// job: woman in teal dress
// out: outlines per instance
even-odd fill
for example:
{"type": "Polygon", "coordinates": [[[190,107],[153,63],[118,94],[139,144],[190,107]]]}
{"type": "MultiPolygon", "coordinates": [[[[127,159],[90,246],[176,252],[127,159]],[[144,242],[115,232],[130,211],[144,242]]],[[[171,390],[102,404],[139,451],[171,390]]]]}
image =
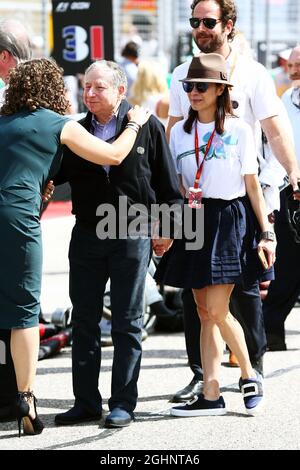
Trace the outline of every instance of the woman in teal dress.
{"type": "Polygon", "coordinates": [[[11,329],[11,350],[19,392],[17,397],[16,408],[19,430],[23,419],[24,432],[28,434],[37,434],[43,431],[43,425],[36,413],[36,400],[32,392],[36,371],[39,346],[38,320],[40,309],[39,301],[41,285],[42,263],[42,248],[40,222],[40,213],[43,192],[47,183],[55,174],[60,166],[63,145],[67,145],[74,153],[94,163],[105,165],[117,165],[125,158],[133,146],[139,129],[148,119],[149,113],[138,107],[131,110],[128,117],[132,122],[112,145],[93,136],[79,124],[63,115],[68,107],[61,70],[54,62],[48,59],[34,59],[19,64],[11,71],[9,85],[0,118],[0,306],[0,329],[11,329]]]}

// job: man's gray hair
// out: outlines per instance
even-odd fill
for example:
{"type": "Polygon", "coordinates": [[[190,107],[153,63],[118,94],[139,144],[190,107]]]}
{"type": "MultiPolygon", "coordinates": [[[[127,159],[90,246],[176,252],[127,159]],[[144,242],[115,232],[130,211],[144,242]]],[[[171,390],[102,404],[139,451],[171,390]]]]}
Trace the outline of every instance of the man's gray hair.
{"type": "Polygon", "coordinates": [[[90,71],[95,69],[98,68],[105,68],[110,70],[112,74],[112,83],[115,88],[119,88],[120,86],[124,86],[127,91],[127,84],[128,86],[126,74],[123,69],[116,63],[112,61],[102,60],[93,63],[86,69],[85,74],[89,73],[90,71]]]}
{"type": "Polygon", "coordinates": [[[5,50],[9,52],[17,61],[27,60],[31,58],[31,50],[29,38],[25,33],[25,30],[20,29],[20,32],[15,34],[15,30],[10,30],[11,23],[15,27],[16,22],[8,21],[4,21],[0,23],[0,52],[5,50]]]}

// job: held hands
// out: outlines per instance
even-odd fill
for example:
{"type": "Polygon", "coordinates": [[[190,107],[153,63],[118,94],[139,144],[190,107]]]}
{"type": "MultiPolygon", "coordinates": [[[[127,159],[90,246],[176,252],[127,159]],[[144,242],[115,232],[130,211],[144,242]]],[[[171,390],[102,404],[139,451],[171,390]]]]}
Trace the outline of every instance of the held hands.
{"type": "Polygon", "coordinates": [[[274,224],[275,222],[275,215],[273,211],[272,214],[271,212],[268,216],[268,219],[270,224],[274,224]]]}
{"type": "Polygon", "coordinates": [[[52,197],[54,192],[55,187],[52,180],[50,180],[47,184],[47,185],[42,196],[42,199],[44,203],[49,201],[52,197]]]}
{"type": "Polygon", "coordinates": [[[296,189],[295,191],[294,189],[293,196],[294,200],[296,200],[300,201],[300,189],[296,189]]]}
{"type": "Polygon", "coordinates": [[[162,238],[156,238],[152,240],[152,244],[154,252],[155,252],[156,256],[163,256],[164,253],[169,250],[172,245],[173,241],[172,239],[162,238]]]}
{"type": "Polygon", "coordinates": [[[136,105],[132,108],[131,108],[127,114],[129,122],[130,121],[132,121],[136,123],[140,126],[142,127],[149,119],[151,115],[151,114],[150,110],[144,108],[137,105],[136,105]]]}
{"type": "Polygon", "coordinates": [[[265,269],[270,269],[273,265],[275,261],[276,257],[275,255],[277,242],[275,241],[265,240],[261,240],[258,245],[258,255],[265,269]]]}
{"type": "Polygon", "coordinates": [[[299,185],[300,181],[300,169],[299,169],[292,171],[289,175],[289,180],[291,185],[292,185],[294,193],[293,194],[294,199],[296,200],[300,200],[300,189],[299,185]]]}

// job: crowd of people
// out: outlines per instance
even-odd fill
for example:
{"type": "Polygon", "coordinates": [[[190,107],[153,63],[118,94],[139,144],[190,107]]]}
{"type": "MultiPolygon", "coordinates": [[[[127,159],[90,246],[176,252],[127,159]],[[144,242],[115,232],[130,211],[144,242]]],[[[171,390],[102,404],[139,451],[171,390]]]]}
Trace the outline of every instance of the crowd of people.
{"type": "Polygon", "coordinates": [[[264,404],[263,357],[267,349],[285,349],[284,322],[299,296],[300,214],[300,157],[298,129],[300,112],[300,47],[293,49],[288,59],[288,69],[292,85],[280,101],[267,69],[232,45],[238,13],[233,0],[194,0],[191,5],[190,27],[199,54],[173,70],[170,93],[155,64],[137,60],[138,52],[133,45],[124,47],[122,64],[104,60],[90,64],[83,77],[83,99],[87,112],[79,123],[66,115],[69,105],[61,69],[51,58],[30,59],[30,43],[25,31],[8,22],[0,23],[0,75],[6,85],[2,92],[0,118],[0,192],[1,248],[0,331],[10,331],[10,345],[18,389],[14,409],[20,436],[22,422],[25,434],[39,434],[45,428],[37,413],[34,387],[39,343],[38,324],[42,258],[40,215],[42,201],[51,198],[54,186],[67,182],[71,185],[72,210],[76,217],[70,244],[70,297],[73,305],[72,332],[72,369],[74,404],[70,409],[55,416],[56,425],[69,425],[100,419],[103,413],[102,398],[98,385],[101,363],[101,332],[99,327],[106,283],[110,278],[111,292],[113,355],[111,394],[105,427],[118,428],[132,424],[138,397],[137,387],[142,353],[141,341],[144,287],[152,250],[161,258],[155,276],[157,283],[183,288],[185,339],[189,365],[193,374],[192,382],[174,394],[171,415],[179,417],[221,415],[226,413],[225,399],[220,393],[221,362],[225,342],[236,357],[241,371],[239,386],[247,414],[256,415],[264,404]],[[259,286],[261,281],[271,281],[268,295],[262,303],[259,286]],[[106,211],[113,208],[117,223],[111,231],[106,211]],[[197,239],[201,233],[205,242],[201,245],[191,243],[190,230],[197,239]],[[287,173],[289,185],[278,195],[287,173]],[[152,207],[164,206],[163,212],[153,214],[152,207]],[[129,89],[127,73],[133,81],[129,89]]]}

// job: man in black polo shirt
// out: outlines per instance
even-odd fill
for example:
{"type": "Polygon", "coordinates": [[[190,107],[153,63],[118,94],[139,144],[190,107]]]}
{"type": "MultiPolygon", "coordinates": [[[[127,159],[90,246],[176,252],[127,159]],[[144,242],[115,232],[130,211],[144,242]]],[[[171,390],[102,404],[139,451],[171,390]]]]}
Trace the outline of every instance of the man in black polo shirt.
{"type": "MultiPolygon", "coordinates": [[[[102,399],[98,389],[98,383],[101,360],[100,333],[99,325],[102,309],[103,294],[107,280],[111,279],[112,334],[114,349],[111,396],[109,403],[110,412],[105,422],[106,427],[122,427],[131,424],[137,400],[137,386],[141,357],[141,335],[143,308],[143,296],[146,272],[151,253],[150,237],[134,239],[118,233],[121,225],[130,231],[130,225],[134,220],[134,214],[127,216],[121,210],[122,205],[130,212],[136,203],[142,204],[148,213],[153,203],[181,206],[182,200],[163,127],[155,117],[151,116],[150,120],[139,132],[135,146],[121,165],[109,168],[95,165],[73,155],[69,150],[64,155],[61,172],[55,183],[69,181],[72,193],[73,212],[76,216],[76,224],[73,230],[69,253],[70,267],[70,295],[73,306],[73,337],[72,358],[73,390],[76,404],[69,411],[56,415],[55,424],[71,424],[100,418],[102,414],[102,399]],[[105,207],[116,209],[116,234],[110,232],[108,238],[103,239],[105,207]]],[[[122,69],[113,62],[101,61],[92,64],[85,73],[84,101],[89,111],[82,123],[91,133],[107,141],[113,140],[124,128],[127,123],[127,113],[130,107],[125,100],[126,88],[126,77],[122,69]]],[[[147,235],[150,219],[146,219],[147,235]]],[[[165,241],[165,249],[171,243],[165,241]]]]}

